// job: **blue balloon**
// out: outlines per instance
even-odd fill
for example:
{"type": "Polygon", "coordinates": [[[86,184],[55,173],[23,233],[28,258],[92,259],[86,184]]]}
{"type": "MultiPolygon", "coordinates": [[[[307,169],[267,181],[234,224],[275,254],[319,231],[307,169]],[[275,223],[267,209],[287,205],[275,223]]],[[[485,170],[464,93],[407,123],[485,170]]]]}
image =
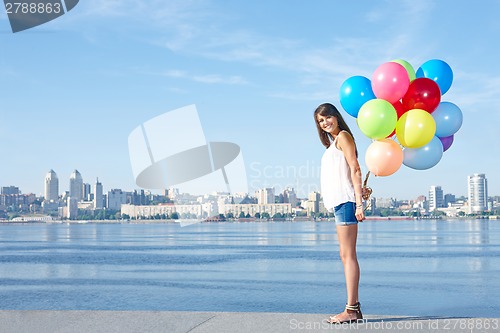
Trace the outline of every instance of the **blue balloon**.
{"type": "Polygon", "coordinates": [[[441,160],[443,153],[443,146],[441,141],[438,137],[434,136],[428,144],[422,147],[418,148],[405,148],[403,151],[403,164],[413,169],[420,170],[425,170],[430,168],[434,166],[441,160]]]}
{"type": "Polygon", "coordinates": [[[361,107],[364,103],[368,101],[376,98],[374,94],[372,89],[371,82],[368,78],[361,76],[353,76],[344,81],[340,89],[340,102],[345,111],[352,116],[356,118],[361,107]]]}
{"type": "Polygon", "coordinates": [[[439,137],[447,137],[452,135],[456,133],[460,128],[462,124],[463,120],[463,116],[461,111],[459,107],[454,104],[450,102],[441,102],[436,109],[432,114],[436,124],[436,130],[435,135],[439,137]]]}
{"type": "Polygon", "coordinates": [[[416,78],[423,78],[421,77],[429,78],[435,81],[438,85],[440,89],[442,96],[448,91],[451,86],[453,79],[453,73],[451,67],[445,62],[441,60],[437,59],[433,59],[426,62],[419,67],[416,73],[416,78]]]}

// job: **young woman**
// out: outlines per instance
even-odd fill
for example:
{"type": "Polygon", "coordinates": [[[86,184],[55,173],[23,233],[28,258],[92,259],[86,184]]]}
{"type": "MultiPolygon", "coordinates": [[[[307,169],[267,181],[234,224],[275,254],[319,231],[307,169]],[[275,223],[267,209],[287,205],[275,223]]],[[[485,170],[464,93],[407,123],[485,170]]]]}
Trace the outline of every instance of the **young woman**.
{"type": "Polygon", "coordinates": [[[336,229],[340,247],[340,256],[343,264],[347,291],[347,303],[344,311],[329,318],[328,322],[333,324],[356,321],[363,318],[358,297],[358,291],[360,272],[356,252],[356,246],[358,227],[358,221],[365,219],[362,200],[362,175],[358,161],[356,145],[351,131],[342,116],[334,105],[326,103],[319,106],[314,113],[314,117],[321,142],[326,148],[321,163],[321,191],[325,208],[335,213],[336,229]]]}

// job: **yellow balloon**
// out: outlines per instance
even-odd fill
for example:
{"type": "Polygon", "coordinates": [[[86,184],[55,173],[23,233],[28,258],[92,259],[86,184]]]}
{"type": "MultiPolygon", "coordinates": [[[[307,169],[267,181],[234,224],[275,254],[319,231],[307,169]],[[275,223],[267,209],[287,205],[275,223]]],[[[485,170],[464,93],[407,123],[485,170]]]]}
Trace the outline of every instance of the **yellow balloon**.
{"type": "Polygon", "coordinates": [[[435,121],[431,114],[424,110],[420,109],[413,109],[404,113],[399,119],[396,125],[396,136],[401,145],[410,148],[419,148],[424,146],[430,142],[435,135],[436,127],[435,121]]]}

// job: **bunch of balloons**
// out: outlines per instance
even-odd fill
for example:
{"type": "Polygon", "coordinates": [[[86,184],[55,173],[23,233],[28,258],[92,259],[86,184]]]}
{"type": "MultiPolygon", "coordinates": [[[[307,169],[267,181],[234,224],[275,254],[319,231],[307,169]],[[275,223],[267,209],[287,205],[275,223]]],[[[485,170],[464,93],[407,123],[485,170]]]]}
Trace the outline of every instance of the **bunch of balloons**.
{"type": "Polygon", "coordinates": [[[443,154],[453,143],[454,135],[462,125],[463,117],[460,108],[451,102],[441,101],[442,96],[450,89],[453,79],[452,68],[444,61],[437,59],[430,60],[421,65],[416,72],[410,63],[400,58],[380,65],[374,72],[371,80],[362,76],[352,76],[342,83],[340,94],[340,102],[346,112],[357,119],[357,124],[362,133],[374,140],[367,149],[365,161],[370,172],[378,176],[388,176],[396,172],[403,164],[413,169],[424,170],[435,166],[441,159],[443,154]]]}

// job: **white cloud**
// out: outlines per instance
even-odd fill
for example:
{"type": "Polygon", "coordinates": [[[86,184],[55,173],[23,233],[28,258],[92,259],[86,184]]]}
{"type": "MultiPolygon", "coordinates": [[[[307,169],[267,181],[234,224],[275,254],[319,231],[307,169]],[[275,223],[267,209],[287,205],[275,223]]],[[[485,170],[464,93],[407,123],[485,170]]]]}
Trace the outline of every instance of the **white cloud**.
{"type": "MultiPolygon", "coordinates": [[[[143,1],[133,0],[88,0],[79,2],[77,15],[99,17],[112,17],[127,16],[142,15],[146,7],[143,1]]],[[[154,8],[155,1],[149,1],[151,8],[154,8]]]]}
{"type": "Polygon", "coordinates": [[[170,87],[166,88],[167,91],[177,94],[185,94],[189,92],[187,90],[176,87],[170,87]]]}
{"type": "Polygon", "coordinates": [[[243,85],[249,82],[242,77],[238,76],[225,76],[218,74],[192,74],[186,71],[182,70],[168,70],[159,74],[168,77],[184,79],[202,83],[213,84],[243,85]]]}
{"type": "MultiPolygon", "coordinates": [[[[295,76],[294,87],[287,87],[287,82],[282,86],[283,91],[308,88],[299,92],[270,92],[271,96],[309,99],[326,95],[324,85],[329,85],[332,91],[337,91],[343,81],[352,75],[363,75],[369,78],[378,65],[396,58],[402,58],[413,64],[416,70],[420,63],[428,59],[440,45],[433,44],[432,39],[426,39],[427,34],[432,32],[431,13],[435,18],[436,4],[431,1],[416,1],[407,0],[399,2],[387,1],[366,12],[365,17],[367,21],[378,25],[378,34],[374,37],[352,35],[348,37],[343,35],[319,46],[308,41],[285,36],[258,33],[257,29],[235,27],[233,16],[218,4],[203,0],[190,0],[166,1],[154,0],[146,2],[135,0],[89,0],[81,4],[85,14],[112,17],[127,16],[132,24],[139,22],[142,28],[151,31],[145,41],[165,48],[177,54],[228,62],[240,63],[252,67],[266,67],[283,71],[289,76],[295,76]]],[[[225,76],[218,74],[190,73],[184,70],[171,70],[161,74],[165,76],[210,84],[248,84],[247,80],[240,76],[225,76]]],[[[478,96],[483,100],[496,101],[498,95],[498,80],[489,78],[475,97],[469,97],[465,94],[457,97],[464,104],[473,104],[473,100],[478,96]]]]}
{"type": "Polygon", "coordinates": [[[166,71],[162,74],[165,76],[177,78],[185,78],[187,77],[187,73],[185,71],[179,70],[170,70],[166,71]]]}
{"type": "Polygon", "coordinates": [[[195,81],[204,83],[217,84],[227,84],[236,85],[247,84],[248,82],[244,79],[242,77],[236,76],[232,76],[226,77],[219,75],[211,74],[213,75],[198,75],[191,78],[195,81]]]}
{"type": "MultiPolygon", "coordinates": [[[[203,0],[181,1],[164,1],[156,0],[145,2],[137,0],[87,0],[84,6],[82,15],[117,18],[126,15],[131,24],[140,23],[141,28],[152,32],[147,34],[148,42],[164,47],[173,52],[228,62],[237,62],[253,66],[265,66],[288,71],[302,75],[334,75],[345,78],[349,75],[360,75],[359,72],[373,71],[382,59],[388,60],[387,54],[398,54],[409,45],[411,34],[396,33],[378,40],[361,37],[339,38],[333,41],[334,45],[325,44],[324,48],[312,48],[308,41],[276,35],[264,35],[252,29],[234,28],[234,18],[218,4],[203,0]],[[367,59],[366,50],[370,50],[371,58],[367,59]]],[[[390,23],[394,25],[407,24],[410,18],[411,22],[408,28],[419,27],[418,21],[427,7],[406,1],[402,6],[391,5],[390,15],[395,17],[390,23]]],[[[241,78],[220,78],[203,76],[196,78],[201,81],[241,83],[241,78]]],[[[387,20],[387,10],[377,9],[366,15],[373,18],[378,17],[382,20],[387,20]]]]}
{"type": "Polygon", "coordinates": [[[449,96],[453,96],[452,102],[461,108],[464,107],[468,108],[472,112],[477,112],[481,111],[488,112],[489,115],[500,115],[500,110],[495,106],[500,105],[500,77],[477,73],[473,73],[461,71],[454,71],[454,81],[450,90],[450,92],[443,96],[443,100],[449,100],[449,96]]]}

